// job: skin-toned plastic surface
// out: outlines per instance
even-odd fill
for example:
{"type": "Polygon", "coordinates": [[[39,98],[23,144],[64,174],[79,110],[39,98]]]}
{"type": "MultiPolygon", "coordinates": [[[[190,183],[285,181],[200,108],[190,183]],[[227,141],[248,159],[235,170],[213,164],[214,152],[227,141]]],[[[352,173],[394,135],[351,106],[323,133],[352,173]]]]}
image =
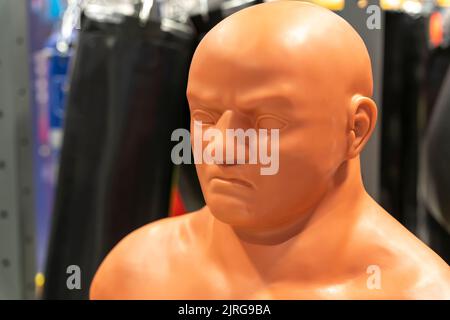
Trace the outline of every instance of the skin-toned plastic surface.
{"type": "Polygon", "coordinates": [[[294,1],[283,1],[257,5],[234,14],[220,23],[208,33],[197,48],[191,65],[187,93],[191,110],[191,120],[201,120],[208,126],[223,130],[230,128],[279,128],[279,172],[274,175],[260,175],[260,165],[197,164],[197,170],[207,206],[197,212],[174,218],[167,218],[140,228],[121,241],[112,251],[99,268],[91,288],[91,298],[96,299],[399,299],[450,298],[450,266],[386,212],[366,192],[361,179],[359,155],[375,127],[378,109],[372,99],[372,78],[370,60],[363,41],[348,23],[332,12],[315,5],[294,1]]]}

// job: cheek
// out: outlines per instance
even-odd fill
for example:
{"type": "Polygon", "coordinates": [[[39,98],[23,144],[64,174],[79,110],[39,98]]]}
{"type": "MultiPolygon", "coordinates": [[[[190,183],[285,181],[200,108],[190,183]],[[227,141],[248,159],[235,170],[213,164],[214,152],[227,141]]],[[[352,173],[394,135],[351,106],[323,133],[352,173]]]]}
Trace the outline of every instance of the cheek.
{"type": "Polygon", "coordinates": [[[332,126],[314,126],[307,129],[294,131],[284,138],[280,139],[280,171],[284,170],[296,176],[310,176],[318,178],[327,176],[341,164],[345,153],[345,139],[332,126]]]}
{"type": "Polygon", "coordinates": [[[287,215],[305,211],[315,205],[321,198],[328,188],[330,180],[329,175],[326,174],[327,168],[326,164],[320,161],[316,161],[313,157],[299,157],[296,155],[286,154],[281,164],[279,173],[267,186],[276,196],[271,199],[277,199],[271,203],[267,204],[267,209],[280,211],[287,215]]]}

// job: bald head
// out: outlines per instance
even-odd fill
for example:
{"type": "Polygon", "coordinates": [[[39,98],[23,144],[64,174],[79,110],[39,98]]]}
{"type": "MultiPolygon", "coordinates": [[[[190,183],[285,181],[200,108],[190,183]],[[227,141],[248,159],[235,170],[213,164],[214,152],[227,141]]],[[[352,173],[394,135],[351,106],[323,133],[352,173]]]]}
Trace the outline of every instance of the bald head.
{"type": "MultiPolygon", "coordinates": [[[[283,225],[288,221],[298,221],[298,212],[307,212],[323,198],[331,185],[339,184],[346,179],[354,180],[356,185],[360,179],[358,158],[353,162],[350,170],[349,160],[357,158],[373,131],[376,121],[376,105],[369,97],[372,90],[371,70],[369,56],[362,40],[349,24],[332,12],[317,6],[296,1],[283,1],[258,5],[239,11],[221,22],[206,35],[197,48],[190,68],[187,93],[191,115],[191,130],[196,137],[198,128],[211,128],[225,136],[230,129],[278,130],[280,139],[269,148],[279,154],[279,171],[273,176],[260,176],[258,169],[260,165],[233,165],[197,164],[197,171],[206,202],[212,213],[221,221],[244,228],[267,228],[271,225],[283,225]],[[256,187],[250,191],[216,184],[213,177],[223,175],[246,178],[256,187]],[[200,122],[201,126],[193,125],[200,122]]],[[[219,139],[204,141],[193,138],[193,148],[223,152],[223,143],[218,143],[219,139]]],[[[258,141],[258,151],[268,141],[263,138],[258,141]]],[[[250,151],[250,143],[244,143],[250,151]]]]}
{"type": "Polygon", "coordinates": [[[205,72],[211,73],[227,64],[227,74],[222,74],[224,82],[239,81],[245,86],[247,77],[263,80],[275,77],[281,73],[291,74],[299,87],[305,87],[314,84],[331,94],[336,90],[350,95],[357,94],[372,96],[372,77],[370,59],[363,41],[354,29],[343,19],[331,11],[309,3],[294,1],[278,1],[258,5],[242,10],[228,17],[218,24],[206,35],[197,48],[191,65],[190,78],[202,78],[205,72]]]}

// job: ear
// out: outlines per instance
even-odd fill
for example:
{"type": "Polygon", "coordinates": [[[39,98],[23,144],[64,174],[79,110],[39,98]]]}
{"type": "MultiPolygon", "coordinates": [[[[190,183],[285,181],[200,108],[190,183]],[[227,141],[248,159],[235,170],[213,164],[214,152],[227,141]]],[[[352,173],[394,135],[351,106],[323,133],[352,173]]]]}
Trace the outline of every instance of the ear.
{"type": "Polygon", "coordinates": [[[350,129],[348,138],[349,140],[348,158],[350,159],[359,155],[368,141],[375,127],[377,118],[377,107],[374,101],[370,98],[359,95],[356,95],[352,97],[350,112],[349,123],[350,129]]]}

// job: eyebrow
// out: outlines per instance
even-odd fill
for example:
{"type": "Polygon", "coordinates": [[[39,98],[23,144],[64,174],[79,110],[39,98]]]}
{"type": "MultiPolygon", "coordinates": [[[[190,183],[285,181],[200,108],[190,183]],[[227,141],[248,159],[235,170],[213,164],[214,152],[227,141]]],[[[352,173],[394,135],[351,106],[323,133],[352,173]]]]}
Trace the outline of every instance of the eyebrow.
{"type": "MultiPolygon", "coordinates": [[[[267,108],[268,103],[273,107],[285,109],[289,110],[294,107],[293,103],[289,98],[282,95],[274,95],[269,95],[260,97],[256,96],[251,98],[243,99],[240,102],[233,104],[234,106],[244,110],[250,112],[255,110],[267,108]]],[[[199,97],[191,95],[192,104],[191,105],[192,109],[196,109],[217,110],[223,109],[223,106],[220,106],[214,103],[208,102],[208,100],[204,100],[199,97]]]]}
{"type": "Polygon", "coordinates": [[[282,95],[278,95],[270,95],[245,99],[238,105],[242,105],[242,108],[249,110],[253,110],[262,108],[266,108],[269,103],[273,107],[286,109],[290,109],[294,107],[293,102],[289,98],[282,95]]]}

